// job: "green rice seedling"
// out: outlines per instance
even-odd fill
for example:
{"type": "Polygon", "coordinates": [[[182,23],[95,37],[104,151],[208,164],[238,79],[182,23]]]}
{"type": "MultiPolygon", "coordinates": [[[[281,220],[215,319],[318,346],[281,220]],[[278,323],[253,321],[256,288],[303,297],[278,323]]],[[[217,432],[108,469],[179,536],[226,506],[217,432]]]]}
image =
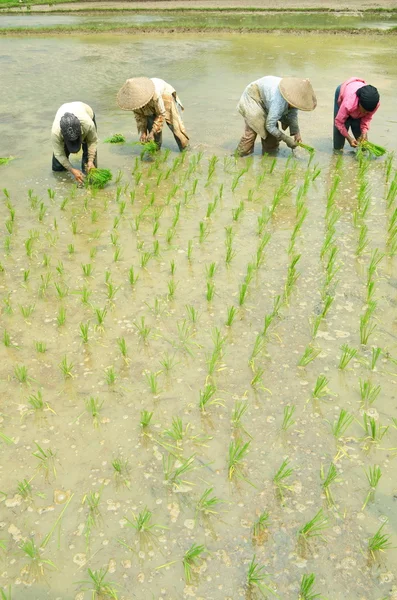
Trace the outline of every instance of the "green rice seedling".
{"type": "Polygon", "coordinates": [[[282,431],[286,432],[287,430],[295,424],[295,421],[293,417],[294,413],[295,413],[296,407],[295,405],[288,405],[284,407],[283,416],[283,421],[281,427],[282,431]]]}
{"type": "Polygon", "coordinates": [[[122,355],[124,360],[127,362],[128,362],[128,351],[126,342],[124,337],[119,337],[121,338],[117,338],[117,344],[122,355]]]}
{"type": "Polygon", "coordinates": [[[386,205],[388,209],[390,209],[394,202],[396,198],[397,194],[397,170],[392,181],[387,191],[386,200],[386,205]]]}
{"type": "Polygon", "coordinates": [[[142,430],[146,430],[150,425],[153,416],[153,412],[150,412],[146,410],[142,410],[141,412],[140,419],[140,425],[142,429],[142,430]]]}
{"type": "Polygon", "coordinates": [[[320,348],[316,348],[310,345],[308,346],[307,346],[303,354],[299,360],[297,364],[301,367],[306,367],[311,362],[321,353],[321,349],[320,348]]]}
{"type": "Polygon", "coordinates": [[[8,157],[1,157],[0,160],[0,166],[2,166],[7,165],[10,161],[14,159],[15,157],[10,156],[8,157]]]}
{"type": "Polygon", "coordinates": [[[89,587],[83,587],[82,590],[91,592],[92,596],[92,600],[118,600],[118,596],[114,582],[109,581],[105,581],[108,572],[108,568],[102,568],[94,571],[88,568],[88,575],[90,579],[77,582],[77,583],[89,587]]]}
{"type": "Polygon", "coordinates": [[[296,282],[299,277],[299,273],[296,269],[296,266],[302,255],[299,254],[292,257],[290,264],[288,268],[287,277],[285,285],[285,298],[288,299],[292,291],[292,289],[296,282]]]}
{"type": "Polygon", "coordinates": [[[99,217],[98,211],[94,210],[91,213],[91,221],[93,224],[97,222],[99,217]]]}
{"type": "Polygon", "coordinates": [[[388,151],[383,147],[381,146],[368,141],[369,140],[361,140],[360,144],[360,148],[366,150],[370,153],[375,157],[379,157],[385,154],[388,151]]]}
{"type": "Polygon", "coordinates": [[[69,197],[65,197],[62,201],[60,205],[60,209],[63,211],[65,211],[68,203],[69,203],[70,199],[69,197]]]}
{"type": "Polygon", "coordinates": [[[387,157],[385,159],[385,167],[386,183],[389,181],[392,169],[393,169],[394,153],[392,152],[388,153],[387,157]]]}
{"type": "Polygon", "coordinates": [[[373,347],[372,350],[370,367],[372,371],[373,370],[376,368],[376,364],[382,352],[382,349],[378,347],[373,347]]]}
{"type": "Polygon", "coordinates": [[[44,297],[50,284],[52,278],[52,274],[48,271],[45,275],[41,274],[40,276],[41,282],[39,289],[39,293],[38,291],[40,297],[44,297]]]}
{"type": "Polygon", "coordinates": [[[106,284],[107,292],[107,298],[111,303],[114,299],[116,294],[119,289],[119,287],[114,286],[112,282],[110,281],[109,280],[106,284]]]}
{"type": "Polygon", "coordinates": [[[82,269],[85,277],[90,277],[92,274],[92,264],[90,263],[86,264],[81,264],[82,269]]]}
{"type": "Polygon", "coordinates": [[[232,261],[236,254],[231,245],[232,244],[230,244],[226,246],[225,264],[230,265],[231,261],[232,261]]]}
{"type": "Polygon", "coordinates": [[[375,282],[373,281],[369,281],[367,284],[367,295],[366,300],[367,304],[374,300],[375,291],[375,282]]]}
{"type": "Polygon", "coordinates": [[[92,417],[94,428],[99,428],[99,420],[100,414],[104,401],[100,402],[97,398],[91,397],[85,400],[86,410],[92,417]]]}
{"type": "Polygon", "coordinates": [[[87,344],[89,340],[88,336],[89,328],[89,322],[85,323],[80,323],[79,327],[80,331],[80,335],[84,344],[87,344]]]}
{"type": "Polygon", "coordinates": [[[244,209],[244,202],[242,201],[240,201],[238,208],[232,209],[232,215],[233,221],[238,221],[239,218],[242,213],[243,213],[244,209]]]}
{"type": "Polygon", "coordinates": [[[65,379],[71,378],[75,377],[73,375],[73,367],[74,367],[73,363],[69,362],[68,361],[66,354],[60,363],[59,367],[65,379]]]}
{"type": "Polygon", "coordinates": [[[377,273],[377,269],[385,254],[381,252],[380,252],[377,247],[371,254],[371,259],[368,268],[367,282],[372,280],[373,276],[377,273]]]}
{"type": "Polygon", "coordinates": [[[13,313],[13,309],[11,304],[10,295],[9,295],[5,298],[3,298],[3,302],[4,306],[3,310],[4,314],[9,314],[9,315],[13,313]]]}
{"type": "Polygon", "coordinates": [[[65,308],[61,306],[59,309],[57,317],[57,325],[60,327],[64,325],[66,321],[66,310],[65,308]]]}
{"type": "Polygon", "coordinates": [[[75,253],[75,248],[73,244],[68,244],[68,251],[69,255],[71,255],[75,253]]]}
{"type": "Polygon", "coordinates": [[[389,426],[383,426],[379,423],[377,423],[373,417],[369,417],[365,412],[363,418],[363,427],[365,431],[366,435],[366,439],[370,440],[372,442],[380,442],[389,429],[389,426]]]}
{"type": "Polygon", "coordinates": [[[206,275],[207,279],[212,279],[214,276],[217,269],[217,263],[213,262],[206,266],[206,275]]]}
{"type": "Polygon", "coordinates": [[[208,236],[209,234],[209,227],[208,223],[206,223],[202,221],[202,222],[199,223],[199,242],[202,243],[203,243],[208,236]]]}
{"type": "Polygon", "coordinates": [[[232,306],[227,309],[227,316],[225,324],[227,327],[231,327],[237,314],[238,310],[236,307],[232,306]]]}
{"type": "Polygon", "coordinates": [[[35,347],[37,352],[41,353],[45,353],[47,349],[46,343],[41,341],[35,341],[35,347]]]}
{"type": "Polygon", "coordinates": [[[173,258],[170,262],[170,272],[173,277],[175,274],[176,268],[175,261],[173,258]]]}
{"type": "Polygon", "coordinates": [[[31,316],[35,309],[35,304],[31,304],[33,305],[29,305],[25,306],[19,305],[21,313],[25,320],[26,320],[31,316]]]}
{"type": "Polygon", "coordinates": [[[315,581],[315,576],[313,573],[309,575],[303,574],[300,585],[299,600],[314,600],[322,598],[320,594],[314,593],[313,588],[315,581]]]}
{"type": "Polygon", "coordinates": [[[245,282],[239,285],[239,306],[242,306],[245,302],[246,296],[248,292],[248,284],[245,282]]]}
{"type": "Polygon", "coordinates": [[[152,255],[153,257],[157,257],[160,256],[160,245],[158,240],[155,240],[153,243],[153,250],[152,255]]]}
{"type": "Polygon", "coordinates": [[[363,505],[362,510],[364,510],[366,506],[369,502],[374,502],[376,489],[382,474],[380,467],[378,465],[374,465],[374,467],[369,467],[368,471],[365,472],[370,488],[367,494],[365,501],[363,505]]]}
{"type": "Polygon", "coordinates": [[[328,386],[329,381],[326,376],[321,374],[317,378],[315,386],[312,392],[312,398],[315,399],[319,399],[329,394],[329,390],[327,386],[328,386]]]}
{"type": "Polygon", "coordinates": [[[186,551],[182,560],[182,565],[183,563],[185,581],[187,585],[191,584],[193,580],[193,569],[198,567],[202,557],[202,554],[206,552],[206,548],[202,545],[198,545],[193,543],[191,547],[186,551]]]}
{"type": "Polygon", "coordinates": [[[207,488],[197,501],[195,509],[195,513],[196,517],[199,515],[206,517],[219,514],[219,510],[214,510],[221,504],[225,502],[216,496],[211,496],[214,489],[212,486],[211,488],[207,488]]]}
{"type": "Polygon", "coordinates": [[[356,251],[356,255],[359,256],[364,252],[367,247],[369,243],[368,232],[368,228],[366,224],[362,224],[360,228],[360,230],[356,251]]]}
{"type": "Polygon", "coordinates": [[[11,338],[8,332],[4,328],[3,335],[3,343],[5,347],[12,347],[13,345],[11,341],[11,338]]]}
{"type": "Polygon", "coordinates": [[[187,259],[188,259],[190,263],[192,259],[193,247],[193,241],[191,240],[188,241],[187,254],[187,259]]]}
{"type": "Polygon", "coordinates": [[[264,324],[262,332],[262,336],[265,337],[271,325],[275,318],[275,316],[273,312],[264,316],[264,324]]]}
{"type": "Polygon", "coordinates": [[[304,144],[300,142],[299,141],[298,146],[305,150],[311,154],[313,154],[315,152],[315,148],[312,147],[308,145],[304,144]]]}
{"type": "Polygon", "coordinates": [[[159,373],[150,372],[146,372],[145,375],[146,380],[150,388],[152,394],[154,395],[158,395],[160,390],[159,391],[159,386],[158,377],[159,373]]]}
{"type": "Polygon", "coordinates": [[[111,171],[107,169],[103,169],[93,168],[87,174],[85,180],[85,186],[90,187],[94,189],[103,189],[108,182],[112,180],[112,175],[111,171]]]}
{"type": "Polygon", "coordinates": [[[134,286],[139,278],[139,275],[135,274],[134,269],[134,267],[131,267],[129,270],[128,274],[129,278],[129,282],[131,286],[134,286]]]}
{"type": "Polygon", "coordinates": [[[49,481],[50,477],[54,476],[55,479],[57,474],[55,464],[56,454],[50,448],[46,451],[44,450],[35,442],[37,450],[31,454],[38,459],[38,463],[37,470],[43,472],[46,481],[49,481]]]}
{"type": "Polygon", "coordinates": [[[184,429],[182,419],[178,417],[173,417],[172,422],[171,428],[164,431],[162,434],[174,440],[178,444],[184,439],[190,427],[189,423],[184,429]]]}
{"type": "Polygon", "coordinates": [[[4,240],[4,250],[7,255],[10,254],[11,250],[11,238],[10,236],[6,236],[4,240]]]}
{"type": "Polygon", "coordinates": [[[253,372],[254,372],[254,374],[250,384],[254,389],[261,388],[259,389],[264,389],[262,378],[264,373],[264,369],[262,368],[255,368],[253,372]]]}
{"type": "Polygon", "coordinates": [[[241,432],[246,433],[250,437],[251,437],[242,424],[242,420],[244,416],[248,409],[248,402],[244,400],[236,400],[232,413],[231,423],[234,430],[239,436],[241,432]]]}
{"type": "Polygon", "coordinates": [[[24,479],[20,482],[18,482],[17,488],[17,492],[25,501],[29,501],[32,499],[32,487],[30,483],[30,482],[25,479],[24,479]]]}
{"type": "Polygon", "coordinates": [[[89,304],[89,300],[92,293],[86,286],[83,286],[80,291],[81,295],[81,300],[84,305],[88,305],[89,304]]]}
{"type": "Polygon", "coordinates": [[[360,390],[361,402],[366,406],[372,405],[375,401],[379,394],[381,390],[381,385],[373,385],[369,380],[365,381],[360,379],[359,381],[360,385],[360,390]]]}
{"type": "Polygon", "coordinates": [[[25,269],[23,275],[23,277],[24,283],[27,283],[30,275],[30,269],[25,269]]]}
{"type": "Polygon", "coordinates": [[[210,202],[212,203],[208,203],[207,207],[206,218],[209,219],[210,219],[212,215],[216,208],[216,203],[214,202],[210,202]]]}
{"type": "Polygon", "coordinates": [[[336,481],[337,475],[337,471],[335,465],[331,462],[328,470],[327,475],[325,475],[322,467],[320,472],[320,476],[322,480],[322,486],[327,502],[328,506],[333,506],[334,502],[330,487],[331,484],[336,481]]]}
{"type": "Polygon", "coordinates": [[[161,365],[163,368],[163,372],[165,372],[168,376],[170,372],[177,364],[178,364],[175,359],[175,355],[171,356],[168,352],[164,353],[163,358],[159,361],[161,365]]]}
{"type": "Polygon", "coordinates": [[[170,228],[168,228],[166,234],[166,240],[167,244],[171,244],[176,232],[176,230],[172,227],[170,228]]]}
{"type": "Polygon", "coordinates": [[[252,594],[252,590],[257,589],[264,598],[266,598],[268,593],[270,593],[274,596],[279,597],[265,582],[269,575],[269,574],[265,572],[265,567],[256,562],[256,555],[254,555],[249,565],[247,575],[247,587],[250,594],[252,594]]]}
{"type": "Polygon", "coordinates": [[[342,353],[340,357],[338,368],[338,369],[343,370],[347,367],[351,360],[356,357],[357,353],[357,349],[349,347],[348,344],[343,344],[341,347],[342,353]]]}
{"type": "Polygon", "coordinates": [[[252,533],[254,540],[254,542],[258,544],[262,542],[266,538],[269,525],[270,517],[269,513],[267,511],[263,511],[257,518],[254,522],[252,528],[252,533]]]}
{"type": "Polygon", "coordinates": [[[116,488],[123,486],[129,488],[130,484],[129,478],[130,470],[129,463],[128,459],[125,459],[119,456],[111,462],[114,472],[114,476],[116,488]]]}
{"type": "Polygon", "coordinates": [[[121,217],[120,216],[116,216],[115,218],[114,216],[113,225],[113,229],[117,229],[120,223],[121,219],[121,217]]]}
{"type": "Polygon", "coordinates": [[[86,504],[88,508],[88,514],[87,514],[84,526],[84,533],[86,540],[88,550],[90,538],[92,530],[98,526],[101,520],[101,514],[99,506],[101,501],[102,489],[96,492],[89,492],[83,496],[82,504],[86,504]]]}
{"type": "Polygon", "coordinates": [[[33,411],[38,412],[43,412],[46,407],[50,408],[49,407],[48,403],[44,402],[41,390],[38,390],[36,394],[37,395],[32,394],[29,396],[27,401],[33,411]]]}
{"type": "Polygon", "coordinates": [[[388,549],[392,548],[390,539],[390,535],[382,533],[383,529],[387,523],[386,520],[377,531],[368,541],[368,549],[373,560],[375,560],[378,553],[380,552],[384,552],[388,549]]]}
{"type": "Polygon", "coordinates": [[[215,294],[215,284],[211,281],[207,281],[206,285],[207,289],[206,297],[208,302],[210,302],[212,301],[215,294]]]}
{"type": "Polygon", "coordinates": [[[168,281],[168,298],[169,300],[173,300],[175,296],[176,289],[178,284],[176,283],[174,279],[172,279],[168,281]]]}
{"type": "Polygon", "coordinates": [[[326,540],[322,533],[328,526],[328,518],[324,514],[321,508],[312,519],[305,524],[302,528],[298,530],[298,540],[301,545],[306,545],[311,538],[318,537],[325,542],[326,540]]]}
{"type": "Polygon", "coordinates": [[[152,512],[145,507],[136,517],[133,513],[133,522],[126,518],[126,526],[134,529],[139,538],[140,545],[141,549],[151,548],[156,543],[158,534],[157,530],[163,530],[168,528],[151,522],[152,516],[152,512]]]}
{"type": "Polygon", "coordinates": [[[41,202],[39,207],[38,218],[39,222],[42,222],[44,219],[47,209],[46,205],[42,202],[41,202]]]}
{"type": "Polygon", "coordinates": [[[370,301],[368,304],[364,314],[360,316],[360,340],[361,344],[366,345],[368,342],[369,338],[375,330],[377,326],[376,324],[372,322],[372,317],[377,305],[376,301],[370,301]]]}
{"type": "Polygon", "coordinates": [[[5,223],[6,228],[9,234],[11,235],[13,233],[14,223],[12,220],[6,220],[5,223]]]}
{"type": "Polygon", "coordinates": [[[255,364],[255,360],[263,351],[266,347],[266,341],[262,334],[258,334],[256,337],[255,341],[254,346],[249,359],[248,364],[254,369],[255,364]]]}
{"type": "Polygon", "coordinates": [[[178,488],[184,485],[192,485],[192,482],[185,479],[185,476],[196,468],[194,464],[195,456],[194,454],[187,459],[178,459],[174,456],[168,453],[168,457],[163,456],[163,466],[165,482],[172,487],[178,488]]]}
{"type": "Polygon", "coordinates": [[[185,307],[187,314],[188,317],[191,322],[191,323],[196,324],[198,321],[200,316],[199,312],[195,309],[193,305],[186,304],[185,307]]]}
{"type": "Polygon", "coordinates": [[[287,484],[286,480],[293,474],[294,470],[293,468],[288,468],[289,463],[289,459],[287,457],[282,463],[280,467],[276,473],[273,478],[273,482],[276,488],[278,497],[282,502],[284,499],[284,495],[285,491],[289,491],[293,489],[293,487],[287,484]]]}
{"type": "Polygon", "coordinates": [[[106,368],[104,372],[105,374],[105,378],[106,382],[109,386],[114,384],[117,378],[117,376],[116,371],[115,371],[113,366],[110,366],[106,368]]]}
{"type": "Polygon", "coordinates": [[[102,309],[96,308],[94,308],[95,315],[97,320],[97,328],[101,330],[102,329],[104,329],[104,321],[107,313],[107,309],[106,307],[102,309]]]}
{"type": "Polygon", "coordinates": [[[229,446],[228,467],[228,479],[232,480],[236,477],[243,480],[248,481],[244,476],[243,471],[243,462],[249,449],[250,441],[244,443],[241,439],[234,440],[236,441],[231,441],[229,446]]]}
{"type": "Polygon", "coordinates": [[[54,286],[55,288],[59,299],[61,300],[67,296],[69,291],[67,286],[64,286],[54,282],[54,286]]]}
{"type": "Polygon", "coordinates": [[[113,256],[113,261],[115,262],[119,262],[122,258],[122,251],[120,247],[116,247],[113,256]]]}
{"type": "Polygon", "coordinates": [[[324,318],[325,318],[334,300],[334,297],[329,295],[330,294],[326,294],[324,298],[324,305],[321,313],[321,317],[324,318]]]}
{"type": "Polygon", "coordinates": [[[232,192],[234,192],[241,178],[244,174],[248,172],[248,167],[246,167],[242,169],[234,176],[231,188],[232,192]]]}
{"type": "Polygon", "coordinates": [[[145,251],[145,252],[142,253],[140,259],[140,264],[141,268],[146,268],[147,265],[149,261],[153,256],[154,255],[150,252],[145,251]]]}
{"type": "Polygon", "coordinates": [[[325,284],[327,288],[334,279],[336,275],[340,270],[341,266],[336,264],[337,255],[340,250],[335,246],[333,246],[330,251],[327,262],[325,266],[325,284]]]}
{"type": "Polygon", "coordinates": [[[19,548],[23,553],[24,557],[28,560],[28,562],[25,568],[27,575],[27,580],[30,584],[41,579],[45,578],[46,572],[48,568],[56,570],[56,565],[49,559],[43,558],[41,549],[36,544],[33,537],[32,539],[27,539],[20,544],[19,548]]]}
{"type": "Polygon", "coordinates": [[[109,137],[104,140],[105,143],[117,144],[121,143],[125,143],[126,140],[123,134],[117,133],[109,137]]]}
{"type": "Polygon", "coordinates": [[[14,369],[14,374],[19,383],[27,383],[28,379],[28,371],[26,366],[22,365],[16,365],[14,369]]]}
{"type": "Polygon", "coordinates": [[[145,317],[141,317],[140,321],[136,321],[133,323],[138,332],[138,333],[140,337],[144,343],[147,343],[151,330],[151,328],[145,324],[145,317]]]}
{"type": "Polygon", "coordinates": [[[354,420],[354,417],[344,409],[341,409],[338,417],[331,426],[332,433],[336,439],[340,439],[345,433],[347,429],[351,424],[354,420]]]}
{"type": "Polygon", "coordinates": [[[207,409],[211,406],[223,406],[223,403],[218,399],[214,397],[216,393],[217,389],[213,384],[207,383],[204,388],[199,391],[199,407],[202,413],[206,413],[207,409]]]}
{"type": "Polygon", "coordinates": [[[32,258],[33,254],[33,247],[34,241],[32,238],[28,238],[24,243],[27,256],[30,258],[32,258]]]}

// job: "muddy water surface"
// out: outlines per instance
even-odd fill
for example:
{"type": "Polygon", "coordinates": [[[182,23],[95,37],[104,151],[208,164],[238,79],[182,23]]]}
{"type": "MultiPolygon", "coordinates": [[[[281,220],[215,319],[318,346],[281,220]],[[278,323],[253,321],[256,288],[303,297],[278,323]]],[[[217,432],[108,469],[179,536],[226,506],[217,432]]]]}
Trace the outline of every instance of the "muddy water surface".
{"type": "Polygon", "coordinates": [[[88,571],[106,568],[119,598],[195,598],[220,600],[257,597],[245,584],[253,554],[268,575],[264,581],[280,598],[298,599],[302,574],[316,574],[315,591],[332,600],[396,598],[396,549],[370,555],[367,542],[382,525],[393,547],[397,544],[396,484],[396,298],[397,276],[392,237],[395,199],[391,190],[396,167],[389,158],[360,163],[349,150],[339,162],[330,151],[332,88],[352,73],[363,74],[382,91],[382,105],[371,130],[373,140],[396,151],[392,92],[397,70],[386,39],[361,40],[333,37],[137,37],[131,41],[121,37],[1,40],[0,53],[5,79],[0,98],[2,156],[15,155],[15,160],[0,169],[1,187],[1,416],[0,585],[12,585],[12,597],[21,600],[89,598],[88,571]],[[164,131],[165,149],[156,162],[140,162],[137,146],[99,144],[100,164],[113,170],[114,180],[101,192],[76,189],[68,177],[50,173],[49,128],[60,103],[79,98],[95,107],[101,140],[115,132],[124,132],[129,142],[137,140],[130,115],[116,108],[114,97],[124,78],[137,74],[160,75],[174,84],[186,106],[185,119],[193,150],[180,158],[168,131],[164,131]],[[242,130],[234,108],[243,85],[267,72],[310,76],[320,103],[315,113],[300,116],[304,140],[318,149],[309,165],[307,152],[281,150],[278,156],[235,161],[230,155],[242,130]],[[189,582],[185,580],[182,559],[193,543],[206,547],[189,582]],[[299,538],[298,531],[323,509],[322,537],[299,538]],[[229,444],[250,444],[235,471],[229,469],[229,444]],[[361,344],[360,319],[371,299],[370,338],[361,344]],[[153,513],[150,523],[158,526],[138,535],[136,518],[146,508],[153,513]],[[354,418],[336,437],[331,430],[342,408],[354,418]],[[383,472],[372,499],[366,473],[377,464],[383,472]],[[357,352],[345,370],[338,369],[343,344],[357,352]],[[279,489],[273,479],[285,459],[292,471],[279,489]],[[206,515],[199,500],[208,489],[219,501],[206,515]],[[332,463],[338,471],[327,498],[322,484],[332,463]],[[265,510],[270,516],[260,535],[253,536],[253,524],[265,510]],[[32,539],[40,556],[33,561],[21,547],[32,539]],[[303,368],[297,364],[307,347],[318,355],[303,368]],[[290,427],[282,429],[286,406],[295,407],[290,427]],[[142,411],[153,413],[149,427],[141,426],[142,411]],[[237,311],[232,324],[226,325],[230,307],[237,311]],[[321,376],[325,377],[323,390],[313,392],[321,376]],[[373,395],[363,399],[359,381],[373,395]],[[373,364],[373,348],[381,348],[378,360],[373,364]],[[244,410],[240,422],[235,417],[235,409],[244,410]]]}

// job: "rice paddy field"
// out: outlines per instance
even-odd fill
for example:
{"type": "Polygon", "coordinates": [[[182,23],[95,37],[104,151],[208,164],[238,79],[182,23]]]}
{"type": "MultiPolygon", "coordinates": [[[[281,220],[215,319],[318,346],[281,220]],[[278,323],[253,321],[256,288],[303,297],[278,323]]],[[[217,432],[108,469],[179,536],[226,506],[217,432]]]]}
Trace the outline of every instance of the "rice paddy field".
{"type": "MultiPolygon", "coordinates": [[[[396,470],[397,448],[397,360],[396,329],[397,176],[391,116],[393,68],[387,41],[373,41],[371,51],[343,38],[334,42],[341,56],[357,52],[355,67],[375,76],[383,55],[384,115],[376,114],[372,139],[390,150],[380,158],[350,150],[333,156],[330,146],[331,100],[300,120],[305,141],[317,151],[281,149],[278,154],[236,159],[232,154],[243,125],[234,111],[235,71],[242,46],[252,49],[254,57],[269,56],[271,40],[224,38],[207,42],[207,51],[223,65],[217,85],[225,83],[227,108],[222,122],[215,104],[204,118],[203,106],[211,96],[216,73],[206,64],[202,38],[173,38],[175,53],[184,49],[178,69],[201,68],[204,90],[196,96],[183,78],[167,77],[183,95],[192,149],[180,155],[166,130],[162,152],[141,157],[130,127],[131,115],[96,110],[101,140],[122,132],[125,144],[99,144],[100,167],[112,169],[113,179],[102,189],[76,186],[67,174],[51,174],[49,136],[53,100],[47,92],[42,104],[33,105],[34,120],[27,143],[12,134],[12,116],[21,126],[27,117],[25,100],[9,87],[13,105],[5,112],[5,97],[0,97],[7,145],[0,154],[16,158],[0,167],[0,292],[1,308],[0,383],[0,592],[2,600],[170,599],[231,600],[261,598],[351,600],[397,600],[397,551],[396,470]]],[[[8,50],[0,47],[9,79],[37,60],[36,81],[29,81],[33,101],[46,90],[42,43],[52,49],[55,65],[69,46],[78,76],[88,48],[100,58],[109,50],[104,40],[10,40],[8,50]]],[[[313,82],[321,64],[325,72],[318,96],[336,78],[334,63],[321,36],[308,51],[307,40],[287,36],[273,69],[293,72],[299,62],[313,82]]],[[[119,41],[115,69],[97,67],[106,91],[98,91],[98,106],[105,106],[117,78],[122,81],[134,42],[141,51],[147,40],[119,41]]],[[[246,72],[238,75],[237,85],[255,79],[258,67],[248,62],[246,72]]],[[[165,42],[154,41],[153,54],[142,54],[148,71],[165,42]]],[[[95,85],[84,97],[95,96],[95,85]]]]}

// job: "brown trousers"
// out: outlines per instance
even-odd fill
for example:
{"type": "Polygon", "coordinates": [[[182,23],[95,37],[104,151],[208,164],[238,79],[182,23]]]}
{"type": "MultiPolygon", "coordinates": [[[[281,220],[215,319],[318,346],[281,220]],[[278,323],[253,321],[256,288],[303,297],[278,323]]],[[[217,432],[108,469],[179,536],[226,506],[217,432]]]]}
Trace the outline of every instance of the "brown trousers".
{"type": "MultiPolygon", "coordinates": [[[[254,149],[255,141],[257,137],[257,133],[250,127],[245,120],[245,130],[243,135],[236,149],[236,154],[239,156],[246,156],[253,153],[254,149]]],[[[261,138],[262,148],[262,155],[270,150],[278,149],[279,144],[279,140],[269,133],[265,139],[261,138]]]]}

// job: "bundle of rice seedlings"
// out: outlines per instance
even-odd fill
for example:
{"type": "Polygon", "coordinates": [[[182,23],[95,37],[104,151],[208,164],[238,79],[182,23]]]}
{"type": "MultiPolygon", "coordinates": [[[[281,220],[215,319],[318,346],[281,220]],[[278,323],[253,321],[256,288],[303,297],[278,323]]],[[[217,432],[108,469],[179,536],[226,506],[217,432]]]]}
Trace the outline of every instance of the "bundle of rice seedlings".
{"type": "Polygon", "coordinates": [[[112,175],[111,171],[107,169],[103,169],[93,168],[88,173],[85,179],[85,185],[92,187],[96,189],[101,189],[112,179],[112,175]]]}
{"type": "Polygon", "coordinates": [[[104,142],[107,143],[125,143],[126,140],[123,134],[117,133],[115,134],[114,134],[110,137],[105,139],[104,142]]]}
{"type": "Polygon", "coordinates": [[[0,156],[0,166],[8,164],[10,161],[14,159],[15,158],[11,156],[9,157],[5,157],[1,158],[0,156]]]}
{"type": "Polygon", "coordinates": [[[362,140],[360,143],[360,147],[365,150],[366,150],[376,157],[379,157],[385,154],[388,151],[383,147],[381,146],[368,141],[369,140],[362,140]]]}
{"type": "Polygon", "coordinates": [[[315,152],[315,148],[308,145],[304,144],[301,142],[300,143],[299,141],[298,146],[306,150],[311,154],[313,154],[315,152]]]}
{"type": "Polygon", "coordinates": [[[144,142],[139,142],[142,148],[140,156],[141,159],[145,157],[147,155],[152,156],[158,151],[158,147],[155,141],[151,140],[152,141],[144,142]]]}

